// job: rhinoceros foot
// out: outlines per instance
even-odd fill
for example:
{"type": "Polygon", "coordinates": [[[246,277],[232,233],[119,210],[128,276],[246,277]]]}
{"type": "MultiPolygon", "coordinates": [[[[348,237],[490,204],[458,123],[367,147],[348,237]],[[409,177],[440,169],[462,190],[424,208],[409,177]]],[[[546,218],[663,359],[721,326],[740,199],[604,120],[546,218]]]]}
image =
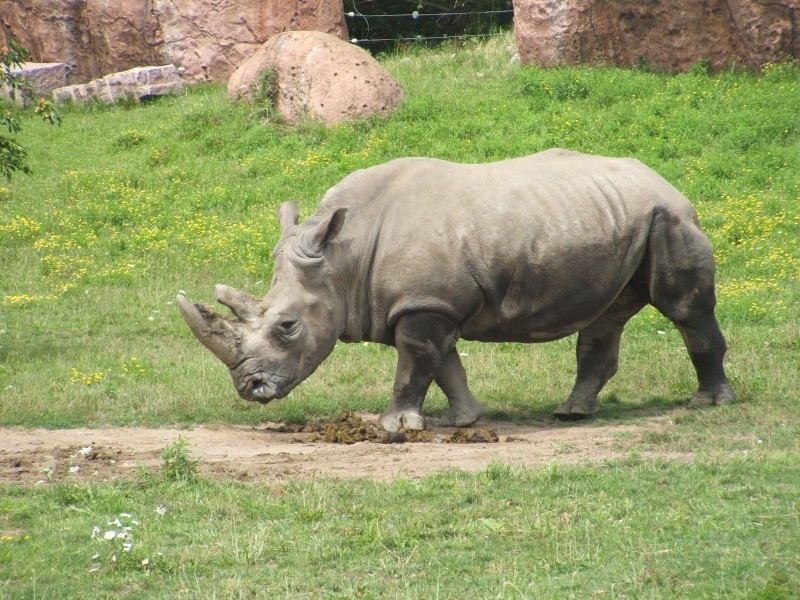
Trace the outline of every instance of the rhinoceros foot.
{"type": "Polygon", "coordinates": [[[485,414],[485,409],[481,404],[474,400],[464,400],[454,403],[451,399],[451,404],[443,414],[439,422],[439,426],[452,427],[463,427],[471,425],[478,421],[485,414]]]}
{"type": "Polygon", "coordinates": [[[576,400],[568,400],[557,407],[552,415],[557,419],[565,421],[575,421],[589,418],[596,412],[598,405],[596,399],[592,401],[581,402],[576,400]]]}
{"type": "Polygon", "coordinates": [[[425,420],[421,413],[415,409],[393,410],[391,408],[381,414],[379,421],[387,432],[396,432],[401,429],[412,430],[425,430],[425,420]]]}
{"type": "Polygon", "coordinates": [[[730,404],[736,402],[736,395],[732,388],[728,384],[724,384],[713,390],[698,390],[692,397],[689,402],[689,408],[698,408],[719,405],[730,404]]]}

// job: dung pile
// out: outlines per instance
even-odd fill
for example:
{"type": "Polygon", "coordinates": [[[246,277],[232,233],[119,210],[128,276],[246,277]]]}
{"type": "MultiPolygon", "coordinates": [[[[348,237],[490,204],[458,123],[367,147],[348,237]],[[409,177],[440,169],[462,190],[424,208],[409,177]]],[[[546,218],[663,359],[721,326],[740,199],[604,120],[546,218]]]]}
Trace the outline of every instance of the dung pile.
{"type": "Polygon", "coordinates": [[[363,421],[360,417],[349,411],[344,411],[332,422],[320,425],[321,440],[330,443],[352,444],[357,442],[368,441],[380,443],[401,443],[407,440],[404,432],[387,432],[378,424],[363,421]]]}
{"type": "Polygon", "coordinates": [[[459,428],[454,432],[448,441],[450,443],[495,443],[499,441],[498,433],[493,429],[486,427],[478,427],[474,428],[459,428]]]}
{"type": "Polygon", "coordinates": [[[310,440],[339,444],[352,444],[365,441],[384,444],[401,443],[494,443],[499,441],[496,430],[485,427],[456,429],[450,436],[425,430],[400,430],[396,432],[388,432],[379,424],[375,422],[365,421],[359,416],[350,411],[344,411],[333,421],[316,421],[303,425],[280,424],[272,430],[290,433],[312,433],[317,434],[310,440]]]}

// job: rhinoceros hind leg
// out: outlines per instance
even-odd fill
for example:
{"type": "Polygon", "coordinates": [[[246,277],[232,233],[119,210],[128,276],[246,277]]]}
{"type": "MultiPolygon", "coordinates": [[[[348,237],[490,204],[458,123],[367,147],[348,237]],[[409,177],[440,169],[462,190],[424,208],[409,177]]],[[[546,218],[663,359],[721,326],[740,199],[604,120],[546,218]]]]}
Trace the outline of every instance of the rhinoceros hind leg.
{"type": "Polygon", "coordinates": [[[649,272],[651,303],[663,314],[674,323],[681,333],[693,364],[698,380],[698,389],[691,401],[692,406],[716,405],[734,402],[736,397],[725,374],[723,362],[726,351],[726,343],[715,316],[716,299],[715,295],[713,251],[707,238],[695,224],[679,219],[665,218],[665,214],[657,214],[654,219],[649,250],[650,257],[649,272]]]}
{"type": "Polygon", "coordinates": [[[735,393],[730,385],[724,370],[723,361],[727,346],[713,313],[702,313],[695,316],[691,326],[685,322],[676,324],[684,339],[698,379],[698,389],[689,402],[689,407],[698,407],[720,405],[733,403],[737,400],[735,393]]]}
{"type": "Polygon", "coordinates": [[[717,390],[697,390],[689,401],[689,407],[696,408],[729,404],[736,402],[736,397],[735,393],[729,384],[725,384],[717,390]]]}
{"type": "Polygon", "coordinates": [[[484,408],[474,397],[468,387],[466,374],[456,349],[455,348],[446,355],[443,363],[435,377],[435,381],[448,398],[449,405],[439,421],[440,426],[461,427],[472,425],[482,417],[485,412],[484,408]]]}
{"type": "Polygon", "coordinates": [[[628,286],[602,316],[579,332],[576,352],[578,365],[576,382],[567,400],[556,408],[553,414],[555,418],[562,420],[576,420],[588,418],[595,413],[598,407],[598,394],[609,379],[617,372],[620,340],[625,323],[643,307],[646,303],[632,286],[628,286]]]}
{"type": "Polygon", "coordinates": [[[391,406],[380,416],[380,421],[387,431],[395,431],[401,428],[410,429],[424,429],[425,423],[422,414],[422,406],[429,387],[449,354],[453,351],[458,335],[457,325],[442,314],[418,312],[405,314],[398,319],[394,331],[398,358],[391,406]]]}
{"type": "Polygon", "coordinates": [[[567,400],[555,409],[554,417],[561,420],[576,420],[588,418],[595,413],[598,407],[598,394],[607,381],[616,373],[618,366],[618,355],[622,326],[604,329],[602,336],[591,330],[596,328],[596,323],[579,333],[577,346],[578,370],[576,381],[567,400]]]}

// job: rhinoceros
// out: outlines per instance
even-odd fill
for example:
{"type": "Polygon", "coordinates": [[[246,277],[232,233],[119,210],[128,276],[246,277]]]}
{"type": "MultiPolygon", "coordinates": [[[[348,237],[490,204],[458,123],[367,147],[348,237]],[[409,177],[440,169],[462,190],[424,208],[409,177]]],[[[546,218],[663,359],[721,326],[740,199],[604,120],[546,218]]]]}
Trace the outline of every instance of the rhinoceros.
{"type": "Polygon", "coordinates": [[[422,404],[432,381],[442,389],[450,404],[440,420],[445,426],[469,426],[485,413],[471,392],[456,346],[458,340],[535,343],[559,339],[577,332],[577,378],[571,393],[553,414],[561,419],[590,417],[598,408],[598,392],[617,371],[620,337],[627,321],[649,303],[675,324],[683,336],[700,385],[690,402],[697,405],[724,404],[736,399],[722,365],[727,346],[715,316],[714,261],[710,244],[689,201],[658,174],[637,160],[602,157],[555,149],[525,157],[485,164],[461,164],[426,158],[403,158],[352,173],[325,194],[317,211],[300,224],[297,203],[283,202],[278,212],[282,233],[274,251],[274,271],[269,292],[260,300],[223,284],[215,287],[216,300],[231,309],[237,318],[226,317],[179,294],[177,304],[194,335],[228,367],[237,391],[243,399],[265,403],[285,396],[316,369],[340,341],[369,341],[394,346],[398,355],[392,403],[379,419],[386,430],[425,428],[422,404]]]}

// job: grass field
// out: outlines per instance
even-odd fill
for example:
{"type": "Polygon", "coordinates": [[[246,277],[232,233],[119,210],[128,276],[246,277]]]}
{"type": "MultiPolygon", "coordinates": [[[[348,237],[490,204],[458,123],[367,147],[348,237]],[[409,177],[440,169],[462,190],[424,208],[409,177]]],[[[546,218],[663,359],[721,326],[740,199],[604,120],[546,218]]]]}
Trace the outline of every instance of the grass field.
{"type": "MultiPolygon", "coordinates": [[[[741,401],[734,406],[682,414],[668,433],[640,440],[644,448],[694,450],[699,458],[692,464],[631,459],[594,466],[517,470],[498,464],[477,475],[450,473],[417,482],[402,480],[389,484],[320,481],[257,485],[144,477],[133,483],[0,488],[0,598],[99,597],[563,598],[670,597],[797,598],[800,587],[800,407],[798,402],[800,330],[800,67],[775,64],[758,75],[734,71],[709,75],[702,66],[682,75],[597,68],[543,69],[511,66],[505,38],[491,42],[409,51],[380,59],[407,90],[407,101],[391,118],[325,128],[311,122],[290,128],[263,119],[269,111],[227,104],[223,86],[193,86],[184,95],[135,106],[67,107],[59,130],[24,114],[20,143],[30,152],[33,174],[0,183],[0,425],[57,427],[261,422],[333,416],[344,409],[378,412],[390,401],[395,352],[373,344],[339,345],[327,362],[288,398],[262,408],[239,401],[224,369],[190,334],[172,301],[180,289],[195,299],[211,301],[213,283],[225,283],[261,295],[271,279],[271,249],[279,235],[275,211],[283,200],[296,199],[307,217],[327,188],[355,169],[414,154],[476,163],[522,155],[556,146],[593,153],[636,157],[657,170],[694,202],[715,249],[718,267],[718,316],[730,346],[726,367],[741,401]],[[112,564],[105,540],[91,539],[94,525],[103,529],[121,513],[133,514],[135,549],[112,564]]],[[[574,378],[574,337],[539,346],[461,344],[473,389],[495,419],[543,419],[566,397],[574,378]]],[[[692,395],[694,375],[677,331],[654,310],[644,310],[625,329],[619,373],[603,392],[597,423],[620,423],[671,410],[692,395]]],[[[434,416],[444,410],[445,399],[433,389],[425,411],[434,416]]]]}

